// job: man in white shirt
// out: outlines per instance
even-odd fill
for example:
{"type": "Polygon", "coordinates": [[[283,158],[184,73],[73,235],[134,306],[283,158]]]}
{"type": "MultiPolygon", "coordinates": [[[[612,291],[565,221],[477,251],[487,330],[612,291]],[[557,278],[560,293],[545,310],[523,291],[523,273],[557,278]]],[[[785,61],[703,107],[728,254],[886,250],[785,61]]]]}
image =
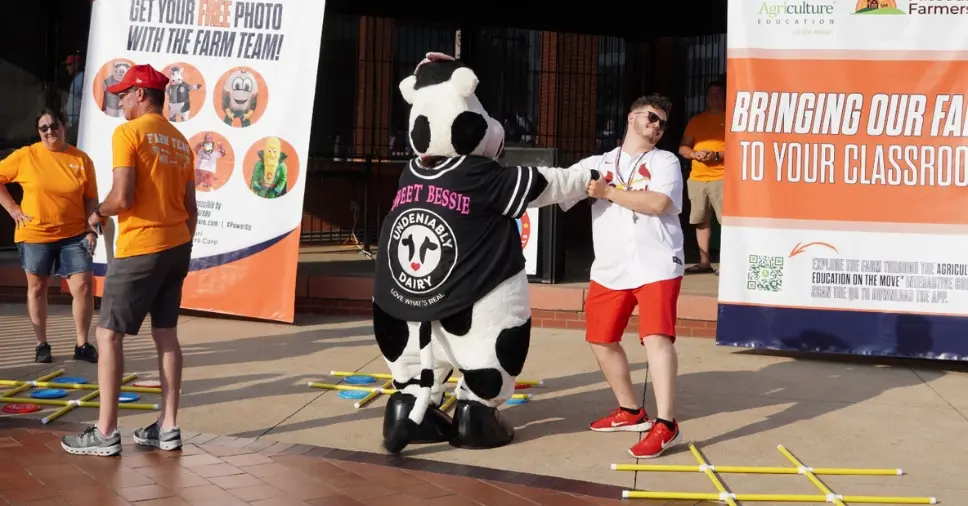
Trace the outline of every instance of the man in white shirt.
{"type": "Polygon", "coordinates": [[[619,404],[619,408],[589,425],[591,430],[606,432],[622,431],[649,432],[629,451],[635,458],[654,458],[683,440],[673,413],[677,359],[674,346],[678,299],[684,263],[683,238],[679,217],[682,207],[683,180],[679,159],[671,152],[655,148],[667,128],[672,103],[668,98],[654,94],[639,98],[633,103],[628,116],[628,130],[621,146],[609,152],[583,159],[577,165],[598,170],[603,177],[590,183],[587,193],[591,201],[594,254],[590,286],[586,301],[586,337],[619,404]],[[636,396],[629,370],[628,360],[621,343],[622,337],[636,304],[640,308],[638,329],[641,343],[646,347],[658,410],[656,419],[651,422],[636,396]]]}

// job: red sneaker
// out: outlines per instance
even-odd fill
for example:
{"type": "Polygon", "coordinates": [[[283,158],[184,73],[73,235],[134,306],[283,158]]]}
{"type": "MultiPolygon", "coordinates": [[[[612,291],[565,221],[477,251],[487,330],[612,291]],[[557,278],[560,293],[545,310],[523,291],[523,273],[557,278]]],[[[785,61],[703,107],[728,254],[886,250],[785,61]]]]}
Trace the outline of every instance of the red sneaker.
{"type": "Polygon", "coordinates": [[[648,419],[644,408],[640,408],[636,414],[632,414],[620,408],[618,408],[606,416],[591,423],[589,427],[591,430],[601,432],[615,432],[619,431],[642,432],[649,430],[652,424],[648,419]]]}
{"type": "Polygon", "coordinates": [[[663,423],[656,421],[647,435],[628,451],[633,457],[641,459],[646,459],[659,457],[664,451],[683,442],[677,421],[673,421],[675,427],[672,431],[663,423]]]}

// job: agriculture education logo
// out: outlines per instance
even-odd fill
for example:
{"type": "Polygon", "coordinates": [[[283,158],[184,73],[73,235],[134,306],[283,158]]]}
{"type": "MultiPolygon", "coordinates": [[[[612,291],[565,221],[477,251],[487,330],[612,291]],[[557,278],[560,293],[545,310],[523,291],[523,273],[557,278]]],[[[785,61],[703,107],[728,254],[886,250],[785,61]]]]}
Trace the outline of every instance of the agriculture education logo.
{"type": "Polygon", "coordinates": [[[906,14],[900,9],[899,9],[895,0],[856,0],[855,14],[891,15],[901,15],[906,14]]]}
{"type": "Polygon", "coordinates": [[[834,24],[835,20],[836,5],[834,0],[786,0],[784,1],[765,1],[761,2],[757,11],[757,21],[758,25],[788,28],[792,30],[797,34],[816,35],[829,35],[834,24]]]}
{"type": "Polygon", "coordinates": [[[399,287],[412,294],[426,294],[439,288],[449,277],[457,261],[457,248],[452,228],[447,222],[434,212],[418,208],[405,211],[393,222],[388,260],[391,274],[399,287]]]}
{"type": "Polygon", "coordinates": [[[521,218],[516,220],[517,222],[518,229],[521,239],[522,249],[526,248],[530,238],[531,233],[530,218],[526,212],[521,218]]]}

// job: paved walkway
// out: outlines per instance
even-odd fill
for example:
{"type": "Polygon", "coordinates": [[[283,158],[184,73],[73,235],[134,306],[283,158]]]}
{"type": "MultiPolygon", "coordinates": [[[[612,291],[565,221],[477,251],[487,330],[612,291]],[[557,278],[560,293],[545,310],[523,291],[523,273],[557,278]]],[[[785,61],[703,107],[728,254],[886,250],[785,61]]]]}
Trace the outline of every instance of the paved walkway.
{"type": "MultiPolygon", "coordinates": [[[[308,382],[338,382],[330,371],[388,372],[373,338],[371,323],[365,319],[301,315],[293,325],[186,316],[179,322],[185,365],[179,424],[186,430],[227,436],[195,436],[185,453],[201,451],[228,459],[227,451],[283,458],[278,464],[296,468],[288,475],[316,478],[323,490],[347,485],[323,481],[332,465],[379,484],[357,488],[379,494],[350,504],[408,504],[380,500],[396,480],[416,476],[453,495],[460,495],[480,504],[507,492],[542,502],[510,485],[477,486],[478,478],[583,496],[581,500],[562,494],[562,504],[621,498],[621,490],[715,492],[708,478],[699,473],[614,472],[609,464],[636,463],[626,452],[638,437],[637,433],[601,434],[587,430],[588,421],[613,408],[615,401],[580,331],[537,329],[531,340],[533,350],[521,378],[545,380],[543,386],[521,391],[535,395],[529,403],[501,408],[517,430],[514,444],[488,451],[455,450],[445,443],[407,447],[405,460],[392,459],[379,447],[385,395],[360,408],[334,391],[308,387],[308,382]],[[383,473],[343,468],[356,463],[397,467],[386,479],[383,473]],[[328,459],[325,466],[296,463],[295,455],[328,459]],[[432,476],[420,472],[458,475],[468,479],[432,476]]],[[[694,443],[711,463],[718,465],[790,466],[776,448],[781,443],[808,465],[817,467],[904,468],[904,476],[825,476],[821,479],[837,493],[853,495],[934,496],[947,505],[968,506],[968,486],[962,469],[968,446],[968,396],[968,364],[865,357],[840,357],[775,353],[716,346],[711,340],[684,338],[677,342],[680,359],[677,407],[686,440],[694,443]]],[[[58,370],[96,382],[96,365],[70,361],[75,335],[69,307],[52,307],[48,333],[54,350],[54,364],[34,364],[32,331],[23,305],[0,305],[0,379],[35,379],[58,370]]],[[[817,494],[816,488],[802,476],[730,475],[720,476],[731,492],[817,494]]],[[[149,336],[137,336],[125,341],[125,372],[138,373],[138,380],[157,379],[157,357],[149,336]]],[[[632,336],[626,343],[636,384],[641,389],[646,369],[645,351],[632,336]]],[[[157,411],[123,409],[120,426],[134,428],[154,421],[157,411]]],[[[696,466],[696,458],[684,447],[653,463],[696,466]]],[[[78,407],[56,422],[92,423],[98,410],[78,407]]],[[[40,419],[57,408],[51,407],[36,413],[3,417],[41,430],[40,419]]],[[[288,494],[293,491],[230,461],[224,462],[288,494]]],[[[127,461],[137,449],[131,449],[122,461],[126,476],[146,476],[127,461]]],[[[179,460],[169,462],[180,477],[195,468],[179,460]]],[[[80,471],[89,476],[99,464],[81,458],[80,471]]],[[[157,403],[160,396],[146,392],[138,403],[157,403]]],[[[0,452],[0,477],[9,472],[4,454],[0,452]]],[[[71,481],[60,477],[59,485],[41,487],[44,494],[71,481]]],[[[26,450],[10,451],[41,466],[26,450]]],[[[21,431],[29,444],[32,437],[51,443],[53,436],[31,436],[21,431]]],[[[655,412],[651,386],[645,404],[655,412]]],[[[318,496],[303,502],[326,504],[318,496]]],[[[72,390],[69,398],[78,399],[84,393],[72,390]]],[[[623,504],[664,504],[630,500],[623,504]]],[[[62,465],[60,453],[49,464],[62,465]]],[[[0,481],[0,497],[8,484],[0,481]]]]}
{"type": "MultiPolygon", "coordinates": [[[[130,432],[126,432],[123,456],[111,458],[70,456],[61,450],[59,440],[64,434],[83,428],[76,424],[55,424],[54,428],[42,427],[37,421],[0,419],[0,498],[13,506],[106,506],[127,505],[150,506],[250,506],[390,506],[535,505],[584,506],[621,504],[621,490],[617,487],[533,475],[309,446],[199,434],[184,434],[185,445],[181,451],[169,452],[142,448],[131,443],[130,432]]],[[[636,504],[674,504],[638,500],[636,504]]]]}

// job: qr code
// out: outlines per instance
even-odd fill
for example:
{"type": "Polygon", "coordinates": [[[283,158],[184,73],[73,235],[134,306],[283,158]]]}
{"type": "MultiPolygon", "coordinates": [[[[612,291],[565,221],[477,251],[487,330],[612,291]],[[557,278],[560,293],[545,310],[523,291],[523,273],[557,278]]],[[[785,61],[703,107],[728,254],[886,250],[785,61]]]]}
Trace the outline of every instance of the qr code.
{"type": "Polygon", "coordinates": [[[783,271],[784,261],[783,256],[773,256],[749,255],[749,263],[747,285],[747,290],[754,290],[772,292],[780,292],[782,288],[783,271]]]}

